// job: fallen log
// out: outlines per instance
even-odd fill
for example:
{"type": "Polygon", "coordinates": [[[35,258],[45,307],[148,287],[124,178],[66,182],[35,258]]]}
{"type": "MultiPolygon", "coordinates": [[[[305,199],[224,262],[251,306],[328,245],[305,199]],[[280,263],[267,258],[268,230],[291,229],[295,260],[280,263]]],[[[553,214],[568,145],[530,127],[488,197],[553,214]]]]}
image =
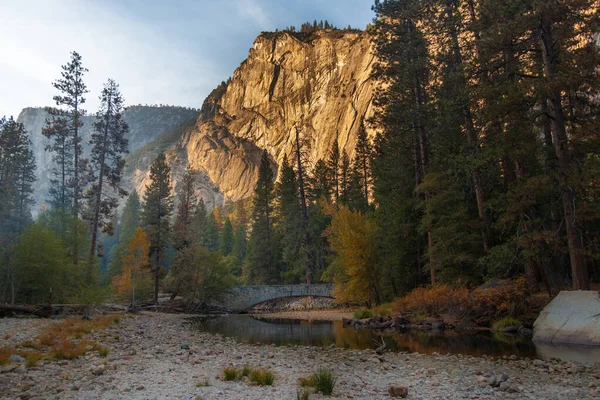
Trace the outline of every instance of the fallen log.
{"type": "Polygon", "coordinates": [[[53,307],[48,305],[44,306],[34,306],[12,305],[0,305],[0,316],[4,317],[13,316],[18,314],[22,314],[33,315],[45,318],[50,317],[53,313],[53,307]]]}

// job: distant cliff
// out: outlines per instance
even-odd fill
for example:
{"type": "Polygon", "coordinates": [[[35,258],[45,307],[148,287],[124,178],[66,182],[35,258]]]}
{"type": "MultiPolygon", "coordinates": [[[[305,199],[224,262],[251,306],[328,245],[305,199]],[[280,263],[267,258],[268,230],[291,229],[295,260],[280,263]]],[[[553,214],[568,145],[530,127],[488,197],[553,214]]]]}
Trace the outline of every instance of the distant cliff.
{"type": "Polygon", "coordinates": [[[174,180],[178,181],[188,165],[198,174],[202,195],[210,204],[224,200],[238,200],[252,195],[257,177],[259,160],[263,149],[267,150],[275,165],[279,165],[285,155],[291,156],[296,126],[302,130],[307,146],[305,150],[310,165],[326,156],[337,137],[341,149],[353,155],[358,128],[362,119],[371,115],[375,85],[371,77],[374,58],[368,34],[355,31],[322,30],[303,40],[288,32],[264,33],[257,37],[247,59],[237,68],[230,82],[221,84],[206,99],[196,121],[155,140],[128,157],[127,180],[142,192],[147,183],[149,165],[159,151],[165,151],[173,169],[174,180]]]}
{"type": "MultiPolygon", "coordinates": [[[[128,135],[130,150],[134,151],[158,137],[187,122],[196,119],[197,111],[188,108],[167,106],[131,106],[124,113],[124,118],[131,128],[128,135]]],[[[36,161],[38,182],[36,183],[34,197],[36,201],[35,212],[47,198],[52,165],[51,159],[52,155],[44,149],[50,142],[40,133],[45,125],[47,114],[42,108],[25,108],[19,115],[17,121],[23,123],[31,138],[36,161]]],[[[81,134],[86,153],[88,149],[87,143],[92,131],[93,116],[85,116],[81,134]]]]}

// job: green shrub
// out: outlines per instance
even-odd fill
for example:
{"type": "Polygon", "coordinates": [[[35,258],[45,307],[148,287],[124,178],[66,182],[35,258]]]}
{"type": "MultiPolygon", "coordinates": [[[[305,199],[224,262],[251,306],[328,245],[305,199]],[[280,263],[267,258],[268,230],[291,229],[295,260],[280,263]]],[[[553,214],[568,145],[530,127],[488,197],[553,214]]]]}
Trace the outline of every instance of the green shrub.
{"type": "Polygon", "coordinates": [[[506,317],[501,319],[494,322],[493,322],[492,326],[492,330],[495,331],[501,331],[505,328],[507,327],[514,326],[518,327],[521,326],[521,322],[518,320],[510,317],[506,317]]]}
{"type": "Polygon", "coordinates": [[[354,318],[356,319],[360,319],[371,318],[373,315],[371,311],[364,309],[362,310],[358,310],[354,312],[354,318]]]}
{"type": "Polygon", "coordinates": [[[274,381],[274,376],[272,372],[268,370],[258,369],[254,369],[250,371],[249,378],[251,382],[257,385],[262,386],[271,386],[274,381]]]}
{"type": "Polygon", "coordinates": [[[232,367],[227,367],[223,369],[223,376],[225,381],[233,381],[238,379],[238,371],[236,368],[232,367]]]}
{"type": "Polygon", "coordinates": [[[330,369],[320,368],[308,378],[300,378],[299,382],[300,386],[307,387],[305,386],[317,388],[317,390],[325,395],[332,395],[334,387],[337,380],[330,369]]]}
{"type": "Polygon", "coordinates": [[[196,384],[196,387],[200,388],[201,387],[207,387],[211,386],[210,381],[209,383],[208,379],[204,379],[206,380],[200,382],[196,384]]]}

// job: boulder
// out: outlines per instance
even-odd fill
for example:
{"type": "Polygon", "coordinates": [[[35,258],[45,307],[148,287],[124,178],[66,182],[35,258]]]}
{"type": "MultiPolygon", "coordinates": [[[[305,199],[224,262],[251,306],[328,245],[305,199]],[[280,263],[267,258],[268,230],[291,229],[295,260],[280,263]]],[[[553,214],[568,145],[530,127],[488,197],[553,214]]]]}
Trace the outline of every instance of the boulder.
{"type": "Polygon", "coordinates": [[[406,398],[408,394],[408,388],[405,386],[400,385],[398,386],[390,386],[388,390],[390,397],[395,397],[406,398]]]}
{"type": "Polygon", "coordinates": [[[534,323],[533,338],[534,342],[594,345],[600,345],[600,296],[598,291],[561,291],[542,311],[534,323]]]}

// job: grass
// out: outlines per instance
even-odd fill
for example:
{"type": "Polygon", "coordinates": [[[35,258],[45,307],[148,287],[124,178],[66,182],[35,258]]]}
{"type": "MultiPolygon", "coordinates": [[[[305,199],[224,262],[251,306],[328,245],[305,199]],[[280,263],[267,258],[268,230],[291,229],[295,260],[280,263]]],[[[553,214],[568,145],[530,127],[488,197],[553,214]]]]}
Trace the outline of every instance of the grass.
{"type": "Polygon", "coordinates": [[[270,371],[265,369],[261,369],[251,368],[246,365],[240,368],[230,367],[226,367],[222,370],[223,380],[226,381],[234,381],[243,379],[244,377],[248,377],[251,383],[261,386],[269,386],[273,384],[274,380],[274,374],[270,371]]]}
{"type": "Polygon", "coordinates": [[[505,328],[507,327],[514,326],[518,327],[521,326],[521,322],[518,320],[514,318],[508,317],[506,317],[496,321],[492,324],[492,330],[497,331],[501,331],[505,328]]]}
{"type": "Polygon", "coordinates": [[[274,375],[271,371],[263,369],[251,369],[249,376],[250,381],[255,384],[261,386],[271,386],[274,381],[274,375]]]}
{"type": "Polygon", "coordinates": [[[392,314],[392,311],[393,303],[389,302],[391,303],[387,303],[381,304],[382,305],[376,307],[371,310],[374,315],[388,316],[392,314]]]}
{"type": "Polygon", "coordinates": [[[296,392],[297,396],[297,400],[309,400],[311,392],[309,390],[305,389],[301,391],[299,390],[296,392]]]}
{"type": "Polygon", "coordinates": [[[222,370],[224,380],[227,381],[234,381],[238,379],[238,369],[233,367],[227,367],[222,370]]]}
{"type": "Polygon", "coordinates": [[[363,310],[358,310],[354,312],[354,318],[356,319],[360,319],[371,318],[373,315],[371,311],[370,310],[362,309],[363,310]]]}
{"type": "Polygon", "coordinates": [[[308,378],[300,378],[299,382],[300,386],[307,387],[313,387],[325,395],[330,395],[332,394],[337,380],[330,369],[320,368],[308,378]]]}
{"type": "Polygon", "coordinates": [[[109,316],[101,316],[88,321],[77,318],[68,318],[53,323],[44,328],[39,336],[33,340],[26,341],[16,348],[0,348],[0,365],[10,364],[10,355],[21,355],[25,360],[25,367],[30,368],[37,366],[38,362],[45,359],[64,360],[71,360],[82,356],[91,349],[98,352],[100,356],[105,358],[109,355],[109,350],[90,340],[82,340],[86,335],[96,330],[101,330],[120,321],[119,317],[109,316]]]}
{"type": "Polygon", "coordinates": [[[211,386],[210,381],[209,383],[208,379],[204,379],[206,380],[197,383],[196,386],[196,387],[200,388],[203,387],[207,387],[211,386]]]}

